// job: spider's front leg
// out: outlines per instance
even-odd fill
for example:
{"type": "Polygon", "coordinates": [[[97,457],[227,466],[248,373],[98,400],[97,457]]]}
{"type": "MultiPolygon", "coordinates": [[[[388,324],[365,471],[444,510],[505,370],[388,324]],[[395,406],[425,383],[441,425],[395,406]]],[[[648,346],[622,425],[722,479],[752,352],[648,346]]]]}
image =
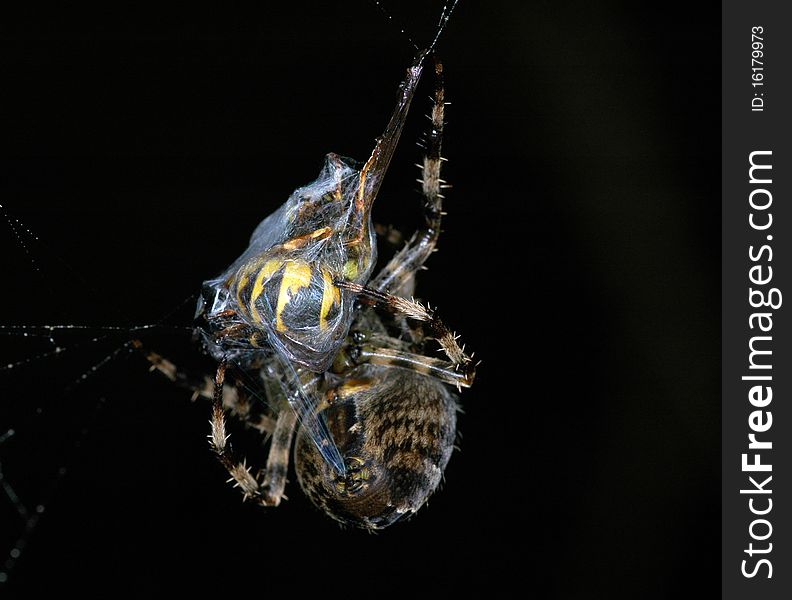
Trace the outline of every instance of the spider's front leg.
{"type": "Polygon", "coordinates": [[[342,349],[337,356],[334,366],[335,372],[345,372],[354,367],[365,364],[398,367],[429,376],[458,388],[471,386],[474,378],[474,371],[466,368],[461,370],[458,365],[451,362],[425,356],[410,352],[400,346],[404,343],[394,338],[382,339],[378,336],[371,336],[363,332],[352,332],[348,339],[350,340],[342,349]]]}
{"type": "Polygon", "coordinates": [[[458,337],[450,331],[435,312],[417,302],[364,286],[348,282],[336,282],[338,286],[352,291],[358,295],[358,299],[372,306],[379,306],[399,317],[403,317],[415,321],[426,323],[431,333],[451,361],[453,369],[463,373],[466,386],[471,385],[475,374],[475,364],[472,359],[457,342],[458,337]]]}

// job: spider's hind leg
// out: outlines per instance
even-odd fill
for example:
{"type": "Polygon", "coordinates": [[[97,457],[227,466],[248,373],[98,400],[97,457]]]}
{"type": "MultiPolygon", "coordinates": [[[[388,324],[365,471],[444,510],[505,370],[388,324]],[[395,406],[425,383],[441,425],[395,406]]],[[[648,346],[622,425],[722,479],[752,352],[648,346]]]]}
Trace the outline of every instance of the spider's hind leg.
{"type": "Polygon", "coordinates": [[[289,452],[296,423],[296,415],[286,404],[279,387],[265,378],[263,384],[268,403],[281,408],[276,419],[264,414],[254,414],[246,392],[241,387],[240,379],[236,379],[234,385],[225,385],[226,363],[221,362],[214,379],[206,376],[201,378],[193,376],[177,367],[170,361],[143,346],[139,340],[135,340],[132,345],[139,350],[151,364],[153,370],[157,370],[179,386],[193,391],[193,399],[204,398],[213,402],[211,423],[210,444],[237,487],[241,489],[245,499],[250,498],[265,506],[278,506],[283,498],[289,461],[289,452]],[[265,435],[272,436],[266,466],[258,478],[251,474],[244,460],[240,462],[231,451],[225,421],[226,410],[245,424],[265,435]]]}
{"type": "Polygon", "coordinates": [[[423,170],[421,179],[424,222],[407,243],[370,282],[370,287],[380,291],[388,290],[395,294],[410,296],[414,287],[414,276],[422,267],[435,248],[440,232],[442,217],[443,188],[449,187],[441,177],[441,149],[443,133],[445,104],[442,71],[442,64],[435,56],[435,88],[430,119],[431,127],[426,137],[423,164],[418,166],[423,170]]]}
{"type": "MultiPolygon", "coordinates": [[[[151,370],[156,370],[180,387],[191,391],[193,401],[199,398],[212,401],[214,394],[214,382],[212,378],[205,375],[198,377],[181,369],[169,360],[145,347],[139,340],[132,340],[133,347],[140,351],[151,365],[151,370]]],[[[276,421],[270,416],[252,411],[249,397],[245,390],[241,389],[238,380],[233,386],[229,385],[224,386],[222,400],[223,405],[231,415],[237,418],[247,426],[256,430],[265,435],[271,435],[275,428],[276,421]]]]}
{"type": "Polygon", "coordinates": [[[278,506],[283,498],[288,468],[289,451],[296,424],[296,416],[292,410],[287,409],[280,411],[274,428],[266,468],[258,478],[252,475],[244,460],[240,462],[233,454],[229,444],[230,434],[226,434],[225,421],[225,412],[222,399],[227,362],[224,358],[219,363],[215,378],[211,424],[211,431],[208,437],[211,445],[221,463],[230,475],[235,487],[239,487],[245,500],[252,499],[263,506],[278,506]]]}

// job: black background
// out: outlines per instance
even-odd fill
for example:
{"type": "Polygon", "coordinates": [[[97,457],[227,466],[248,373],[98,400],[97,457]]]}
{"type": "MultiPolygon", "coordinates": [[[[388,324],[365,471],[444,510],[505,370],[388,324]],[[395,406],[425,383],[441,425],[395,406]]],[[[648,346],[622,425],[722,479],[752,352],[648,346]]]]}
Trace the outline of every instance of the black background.
{"type": "MultiPolygon", "coordinates": [[[[461,446],[447,469],[445,486],[415,518],[377,535],[342,530],[311,507],[292,481],[283,507],[268,512],[241,503],[206,447],[208,409],[147,372],[144,360],[124,352],[80,386],[68,385],[124,340],[123,334],[93,343],[83,333],[63,338],[73,348],[57,360],[41,359],[3,373],[2,430],[12,426],[18,434],[0,447],[2,470],[29,508],[46,498],[46,510],[10,574],[10,588],[143,595],[167,585],[265,594],[289,589],[348,595],[462,588],[500,590],[507,582],[536,597],[680,597],[692,584],[717,594],[719,557],[720,11],[712,2],[692,14],[689,3],[480,3],[462,0],[440,45],[450,105],[445,150],[450,190],[443,238],[418,288],[484,361],[474,387],[462,395],[461,446]]],[[[218,6],[206,12],[116,7],[97,13],[43,10],[2,18],[2,205],[41,239],[20,245],[10,228],[3,236],[3,323],[141,324],[157,322],[240,253],[253,227],[297,186],[314,179],[328,150],[364,160],[394,105],[396,86],[412,56],[411,47],[368,1],[287,5],[255,12],[218,6]]],[[[425,84],[375,210],[375,219],[410,231],[418,219],[414,141],[424,126],[430,88],[425,84]]],[[[389,10],[419,42],[430,39],[442,3],[397,3],[389,10]]],[[[145,340],[186,367],[211,369],[183,331],[158,330],[145,340]]],[[[2,361],[19,361],[51,347],[40,341],[8,335],[2,361]]],[[[22,522],[0,497],[0,538],[10,550],[22,522]]],[[[166,322],[189,324],[190,303],[166,322]]]]}

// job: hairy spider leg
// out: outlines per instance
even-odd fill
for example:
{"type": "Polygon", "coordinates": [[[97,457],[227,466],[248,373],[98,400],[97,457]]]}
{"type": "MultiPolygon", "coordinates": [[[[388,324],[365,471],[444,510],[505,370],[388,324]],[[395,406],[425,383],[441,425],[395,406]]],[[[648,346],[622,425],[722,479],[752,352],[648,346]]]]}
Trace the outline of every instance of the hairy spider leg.
{"type": "MultiPolygon", "coordinates": [[[[156,370],[178,386],[192,392],[192,401],[201,398],[207,400],[212,400],[214,396],[214,382],[212,378],[206,375],[197,377],[177,367],[173,362],[146,348],[140,340],[133,340],[132,345],[141,352],[151,365],[152,370],[156,370]]],[[[276,420],[264,414],[252,414],[249,396],[240,386],[237,379],[233,385],[224,385],[222,401],[224,408],[233,416],[249,427],[258,431],[263,435],[271,435],[275,428],[276,420]]],[[[271,390],[265,384],[265,392],[268,399],[273,398],[271,390]]]]}
{"type": "Polygon", "coordinates": [[[342,359],[349,365],[359,366],[357,365],[367,364],[396,367],[413,371],[436,379],[444,383],[450,384],[459,388],[472,386],[475,372],[467,369],[459,370],[459,365],[447,361],[418,354],[395,348],[367,343],[352,343],[343,349],[344,355],[342,359]]]}
{"type": "MultiPolygon", "coordinates": [[[[207,376],[199,379],[179,369],[171,362],[155,352],[145,349],[138,339],[132,343],[140,351],[156,370],[181,387],[192,390],[194,399],[199,397],[213,401],[211,443],[221,462],[231,475],[236,487],[240,487],[246,499],[250,498],[266,506],[278,506],[283,499],[289,462],[289,453],[296,424],[296,415],[288,406],[278,385],[268,378],[263,378],[265,392],[268,402],[279,407],[277,420],[265,415],[251,415],[250,404],[244,391],[239,389],[238,385],[222,385],[222,412],[216,409],[217,383],[207,376]],[[233,457],[228,447],[229,435],[223,433],[225,429],[224,414],[226,410],[248,426],[272,438],[265,468],[256,479],[251,475],[244,460],[242,464],[233,457]]],[[[220,376],[225,380],[224,371],[220,376]]]]}
{"type": "Polygon", "coordinates": [[[371,306],[378,306],[387,310],[395,315],[416,321],[426,323],[431,333],[451,361],[455,370],[462,369],[468,386],[472,383],[475,373],[475,365],[472,361],[472,357],[467,355],[457,342],[458,337],[450,331],[435,312],[417,302],[364,286],[347,282],[336,282],[339,286],[354,292],[359,300],[371,306]]]}
{"type": "Polygon", "coordinates": [[[259,483],[251,473],[244,461],[240,462],[233,454],[228,444],[231,435],[226,433],[225,420],[225,413],[222,400],[226,369],[228,364],[225,356],[218,364],[214,382],[214,390],[212,404],[211,431],[208,437],[210,445],[215,452],[220,462],[231,476],[231,480],[235,482],[235,487],[239,487],[245,499],[252,498],[259,500],[261,496],[259,483]]]}

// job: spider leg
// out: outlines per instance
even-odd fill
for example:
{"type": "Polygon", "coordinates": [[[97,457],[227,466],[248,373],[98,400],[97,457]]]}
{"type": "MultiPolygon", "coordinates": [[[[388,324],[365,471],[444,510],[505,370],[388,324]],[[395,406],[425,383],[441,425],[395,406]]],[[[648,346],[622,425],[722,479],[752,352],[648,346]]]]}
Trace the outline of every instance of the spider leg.
{"type": "Polygon", "coordinates": [[[297,417],[294,411],[287,408],[279,413],[272,438],[267,461],[260,490],[262,495],[262,504],[269,506],[278,506],[282,498],[286,498],[283,494],[285,488],[289,462],[289,453],[296,426],[297,417]]]}
{"type": "Polygon", "coordinates": [[[225,420],[225,412],[222,401],[227,360],[224,358],[219,362],[215,377],[212,405],[211,431],[208,437],[211,445],[220,461],[236,483],[235,487],[240,487],[245,499],[258,495],[259,484],[244,462],[239,462],[232,453],[227,443],[231,435],[226,433],[225,420]]]}
{"type": "Polygon", "coordinates": [[[202,397],[213,401],[210,443],[237,487],[240,487],[246,499],[251,497],[264,506],[278,506],[283,499],[289,460],[289,451],[296,423],[296,415],[287,405],[279,387],[269,379],[263,379],[265,392],[269,401],[284,409],[279,411],[277,420],[265,415],[253,415],[246,395],[236,386],[225,385],[226,361],[221,361],[214,380],[208,377],[197,378],[179,369],[170,361],[158,354],[145,348],[139,340],[133,340],[133,346],[142,352],[153,368],[181,387],[192,390],[194,399],[202,397]],[[225,410],[251,428],[272,436],[266,467],[258,479],[251,474],[244,461],[240,462],[232,455],[228,442],[231,436],[226,433],[225,410]]]}
{"type": "MultiPolygon", "coordinates": [[[[205,375],[197,377],[186,372],[164,357],[144,347],[140,340],[132,340],[133,347],[140,351],[149,362],[152,370],[157,370],[175,384],[192,392],[192,401],[200,398],[212,401],[214,393],[214,384],[213,379],[205,375]]],[[[240,420],[247,426],[257,430],[262,434],[271,435],[276,427],[276,420],[264,414],[252,414],[250,401],[246,393],[235,384],[234,386],[224,386],[222,401],[223,405],[232,415],[240,420]]],[[[265,391],[269,394],[269,390],[265,387],[265,391]]]]}
{"type": "Polygon", "coordinates": [[[283,498],[283,491],[285,486],[288,467],[288,454],[296,423],[296,416],[293,411],[287,409],[279,413],[273,433],[273,437],[262,482],[252,475],[244,460],[240,462],[233,454],[228,443],[231,435],[226,433],[225,420],[225,413],[222,400],[227,360],[223,359],[219,362],[214,382],[214,388],[211,424],[211,430],[208,437],[211,445],[221,463],[231,476],[230,480],[235,482],[234,487],[239,487],[245,499],[251,498],[263,506],[278,506],[283,498]]]}
{"type": "Polygon", "coordinates": [[[395,315],[416,321],[426,323],[432,335],[437,341],[456,369],[462,369],[471,382],[475,374],[475,365],[472,360],[457,343],[457,337],[443,323],[436,312],[416,302],[351,282],[337,281],[336,285],[354,292],[358,295],[358,299],[372,306],[379,306],[391,312],[395,315]]]}
{"type": "Polygon", "coordinates": [[[390,347],[377,346],[369,343],[350,345],[345,350],[350,360],[353,365],[369,364],[384,366],[391,366],[411,370],[424,375],[430,376],[441,381],[459,387],[468,387],[472,385],[475,374],[474,370],[464,369],[460,370],[454,363],[409,352],[390,347]]]}
{"type": "Polygon", "coordinates": [[[404,248],[397,253],[370,283],[371,287],[381,291],[388,290],[403,295],[412,295],[415,273],[420,270],[435,248],[440,232],[442,215],[443,188],[448,187],[440,177],[442,160],[441,153],[444,119],[444,90],[442,72],[442,63],[435,57],[435,87],[431,117],[431,128],[426,138],[426,149],[421,168],[423,177],[417,181],[422,184],[424,224],[412,237],[404,248]]]}

